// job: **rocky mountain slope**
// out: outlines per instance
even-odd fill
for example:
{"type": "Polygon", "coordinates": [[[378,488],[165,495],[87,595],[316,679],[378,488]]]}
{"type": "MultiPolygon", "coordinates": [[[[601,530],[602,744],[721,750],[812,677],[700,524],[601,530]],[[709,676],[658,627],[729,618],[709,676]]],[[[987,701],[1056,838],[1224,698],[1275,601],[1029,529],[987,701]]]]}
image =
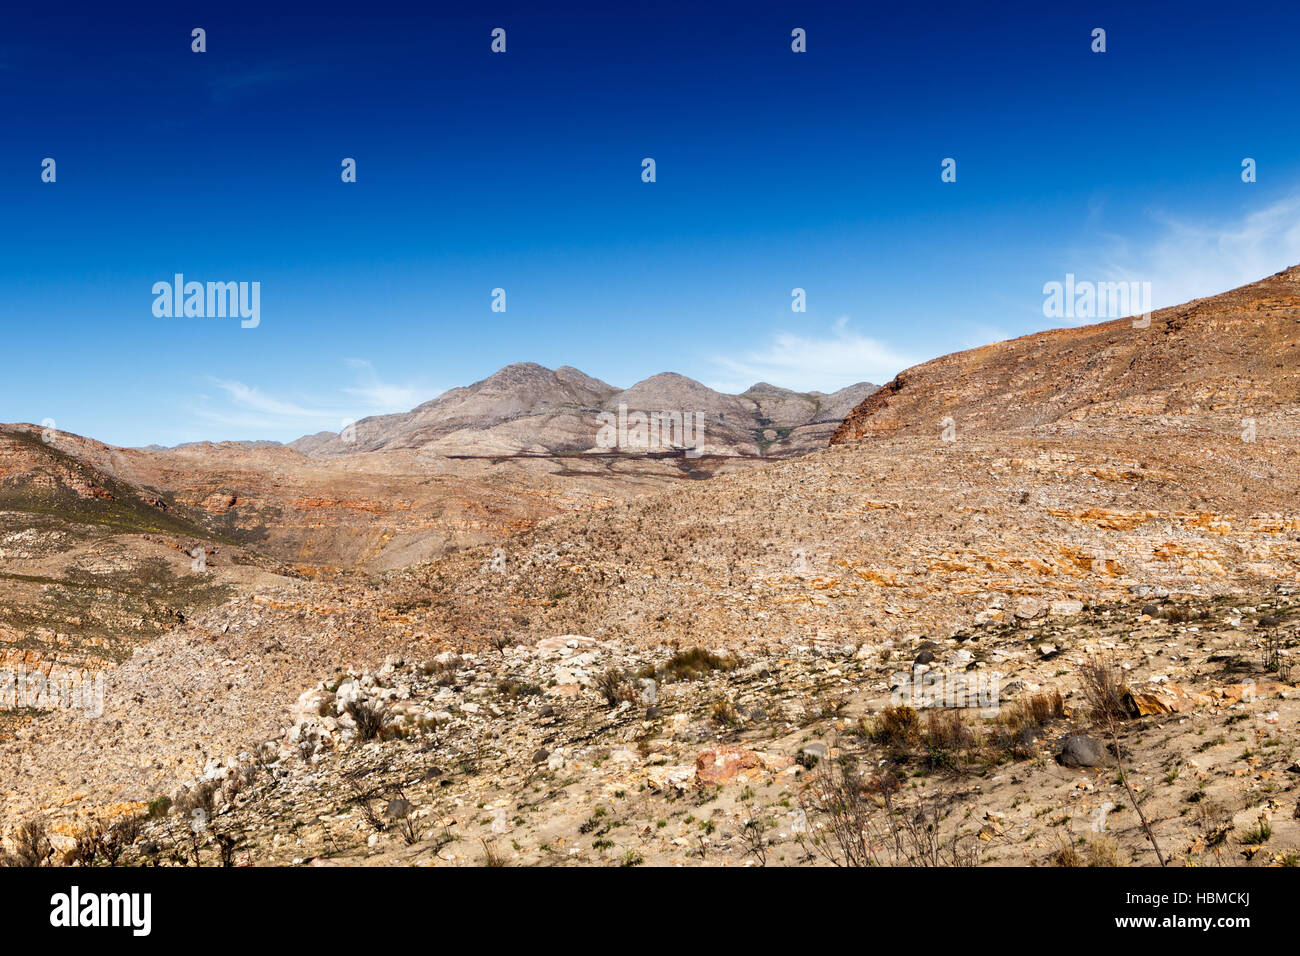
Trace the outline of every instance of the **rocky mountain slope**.
{"type": "MultiPolygon", "coordinates": [[[[294,577],[330,575],[340,568],[380,569],[415,564],[467,545],[499,541],[557,515],[612,506],[633,496],[748,464],[730,448],[692,458],[613,449],[610,454],[475,457],[477,436],[539,427],[554,438],[566,420],[578,447],[586,447],[596,426],[595,414],[575,410],[632,400],[650,408],[688,406],[749,423],[730,432],[751,443],[753,423],[768,423],[784,432],[769,444],[790,449],[834,424],[806,425],[828,410],[841,417],[865,386],[822,397],[758,385],[751,401],[719,395],[681,376],[659,375],[623,393],[571,369],[549,371],[521,364],[396,419],[406,426],[406,447],[348,446],[348,453],[311,457],[272,442],[193,442],[176,448],[121,449],[74,434],[22,425],[0,426],[0,663],[55,674],[91,673],[128,657],[132,650],[211,604],[248,592],[268,574],[294,577]],[[443,435],[442,443],[422,441],[433,432],[443,435]],[[803,428],[792,446],[788,433],[803,428]]],[[[5,710],[0,732],[14,721],[5,710]]]]}
{"type": "Polygon", "coordinates": [[[1153,313],[1146,328],[1128,318],[1083,327],[1049,331],[948,355],[906,370],[853,410],[836,432],[833,443],[851,442],[876,435],[939,433],[946,418],[959,430],[989,431],[1138,416],[1194,416],[1212,414],[1223,419],[1253,417],[1292,429],[1300,388],[1300,271],[1298,265],[1248,286],[1153,313]]]}

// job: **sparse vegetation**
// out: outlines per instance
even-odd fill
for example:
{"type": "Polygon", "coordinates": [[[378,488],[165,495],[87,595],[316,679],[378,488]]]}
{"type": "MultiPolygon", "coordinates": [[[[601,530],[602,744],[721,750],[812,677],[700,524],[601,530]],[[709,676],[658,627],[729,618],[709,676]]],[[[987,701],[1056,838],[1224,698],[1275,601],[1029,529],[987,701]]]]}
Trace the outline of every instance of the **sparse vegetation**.
{"type": "Polygon", "coordinates": [[[637,691],[634,685],[617,668],[610,668],[601,673],[596,679],[595,684],[597,691],[602,695],[609,707],[625,701],[631,702],[636,699],[637,691]]]}
{"type": "Polygon", "coordinates": [[[0,866],[11,867],[36,867],[48,865],[54,852],[47,835],[45,824],[37,819],[31,819],[19,825],[11,838],[13,849],[12,853],[0,850],[0,866]]]}
{"type": "Polygon", "coordinates": [[[638,677],[655,679],[660,682],[685,681],[694,680],[707,673],[718,670],[726,671],[736,667],[736,662],[732,658],[717,654],[700,647],[694,647],[689,650],[676,653],[665,663],[657,667],[648,665],[637,673],[638,677]]]}
{"type": "Polygon", "coordinates": [[[1260,846],[1269,841],[1273,834],[1272,824],[1262,818],[1256,825],[1245,832],[1242,837],[1242,843],[1251,846],[1260,846]]]}
{"type": "Polygon", "coordinates": [[[355,723],[357,740],[363,742],[373,740],[379,737],[383,732],[387,714],[385,708],[381,705],[376,705],[364,700],[356,700],[347,705],[346,711],[352,718],[355,723]]]}

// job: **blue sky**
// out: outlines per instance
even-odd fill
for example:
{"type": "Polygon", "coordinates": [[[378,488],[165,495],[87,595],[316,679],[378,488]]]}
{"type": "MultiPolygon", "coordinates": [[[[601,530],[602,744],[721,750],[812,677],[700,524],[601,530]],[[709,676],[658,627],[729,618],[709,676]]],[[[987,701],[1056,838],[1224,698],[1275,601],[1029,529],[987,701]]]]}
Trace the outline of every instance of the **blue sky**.
{"type": "Polygon", "coordinates": [[[670,369],[737,392],[757,381],[826,391],[864,379],[881,382],[917,360],[1061,324],[1043,317],[1043,283],[1077,277],[1150,281],[1157,306],[1223,290],[1300,262],[1300,59],[1294,55],[1300,15],[1294,4],[1123,3],[844,5],[748,4],[442,5],[356,4],[343,13],[322,5],[142,4],[11,8],[0,41],[0,310],[6,356],[0,381],[0,421],[41,421],[117,444],[295,437],[369,414],[405,409],[517,360],[577,367],[619,386],[670,369]],[[155,317],[151,287],[178,272],[193,280],[261,282],[261,325],[244,330],[237,319],[155,317]],[[507,53],[490,53],[492,28],[507,29],[507,53]],[[207,53],[191,53],[191,28],[207,30],[207,53]],[[357,183],[340,181],[342,158],[357,159],[357,183]],[[807,53],[790,51],[792,28],[807,30],[807,53]],[[1258,182],[1241,182],[1242,158],[1257,160],[1258,182]],[[957,159],[957,182],[940,182],[943,158],[957,159]],[[790,311],[792,288],[807,290],[807,312],[790,311]],[[656,159],[657,182],[641,182],[642,158],[656,159]],[[491,312],[492,289],[506,289],[507,312],[491,312]],[[1106,29],[1107,52],[1091,52],[1093,28],[1106,29]],[[41,182],[43,158],[56,159],[57,182],[41,182]]]}

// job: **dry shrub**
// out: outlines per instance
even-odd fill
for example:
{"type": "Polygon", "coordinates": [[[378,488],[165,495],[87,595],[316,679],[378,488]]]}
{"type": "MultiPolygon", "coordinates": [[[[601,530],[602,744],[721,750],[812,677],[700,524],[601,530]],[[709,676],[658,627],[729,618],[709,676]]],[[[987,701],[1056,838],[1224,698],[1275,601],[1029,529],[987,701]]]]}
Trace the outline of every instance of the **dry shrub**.
{"type": "Polygon", "coordinates": [[[11,839],[14,849],[12,853],[0,850],[0,866],[9,867],[36,867],[48,865],[49,860],[53,853],[53,848],[49,840],[44,823],[38,819],[32,819],[20,825],[14,833],[11,839]]]}
{"type": "Polygon", "coordinates": [[[202,810],[205,816],[211,816],[216,804],[216,800],[220,785],[214,780],[205,780],[197,783],[182,792],[172,806],[182,816],[191,817],[196,809],[202,810]]]}
{"type": "Polygon", "coordinates": [[[959,751],[969,751],[978,747],[978,739],[959,714],[948,711],[930,711],[927,715],[926,725],[922,738],[922,743],[932,750],[959,751]]]}
{"type": "Polygon", "coordinates": [[[732,726],[738,724],[740,720],[736,707],[730,699],[722,698],[715,702],[711,710],[711,716],[714,722],[721,726],[732,726]]]}
{"type": "Polygon", "coordinates": [[[1098,722],[1107,724],[1123,720],[1127,715],[1124,699],[1128,691],[1122,672],[1112,656],[1096,656],[1084,663],[1080,669],[1084,695],[1092,711],[1092,715],[1098,722]]]}
{"type": "Polygon", "coordinates": [[[455,684],[459,670],[463,665],[463,659],[458,656],[453,656],[443,661],[434,660],[423,665],[420,669],[423,675],[434,677],[436,683],[440,686],[450,686],[455,684]]]}
{"type": "Polygon", "coordinates": [[[358,741],[368,741],[378,738],[382,734],[387,713],[386,708],[381,705],[374,705],[364,700],[357,700],[348,704],[346,710],[355,722],[358,741]]]}
{"type": "Polygon", "coordinates": [[[1053,866],[1068,868],[1075,868],[1084,866],[1084,858],[1072,843],[1066,843],[1053,853],[1049,859],[1053,866]]]}
{"type": "Polygon", "coordinates": [[[482,865],[489,868],[504,867],[508,865],[504,854],[496,848],[495,844],[486,839],[481,839],[480,841],[484,849],[484,855],[482,859],[482,865]]]}
{"type": "Polygon", "coordinates": [[[109,825],[97,819],[78,834],[75,845],[70,854],[68,861],[74,865],[91,866],[101,862],[111,867],[116,865],[126,849],[136,842],[141,832],[143,816],[129,816],[109,825]]]}
{"type": "Polygon", "coordinates": [[[1057,719],[1063,719],[1065,715],[1064,699],[1058,691],[1050,694],[1043,693],[1035,694],[1027,700],[1020,702],[1017,708],[1022,711],[1020,726],[1042,727],[1057,719]]]}
{"type": "Polygon", "coordinates": [[[920,720],[915,710],[907,705],[885,708],[870,726],[868,735],[875,743],[897,750],[907,749],[915,743],[920,734],[920,720]]]}
{"type": "Polygon", "coordinates": [[[663,682],[693,680],[714,670],[732,670],[738,663],[731,657],[719,655],[699,647],[688,650],[676,653],[670,660],[660,667],[647,666],[637,673],[637,677],[650,678],[663,682]]]}
{"type": "Polygon", "coordinates": [[[1085,849],[1084,858],[1088,867],[1118,867],[1124,865],[1120,855],[1119,849],[1115,842],[1109,838],[1103,837],[1089,843],[1085,849]]]}
{"type": "Polygon", "coordinates": [[[623,701],[634,702],[637,697],[637,689],[631,682],[626,679],[622,672],[615,668],[609,668],[598,676],[595,683],[595,688],[605,699],[608,705],[613,706],[623,701]]]}
{"type": "Polygon", "coordinates": [[[952,803],[934,795],[921,794],[904,803],[897,799],[898,779],[888,772],[869,779],[838,761],[823,761],[809,776],[799,800],[812,829],[812,847],[833,865],[851,867],[886,865],[936,867],[975,866],[979,858],[979,841],[972,835],[962,833],[959,825],[944,827],[952,803]]]}
{"type": "Polygon", "coordinates": [[[1066,844],[1059,849],[1049,858],[1052,865],[1066,868],[1089,867],[1115,868],[1125,865],[1117,844],[1109,838],[1102,837],[1083,845],[1082,853],[1074,844],[1066,844]]]}
{"type": "Polygon", "coordinates": [[[813,830],[812,843],[815,849],[833,865],[847,867],[862,867],[878,865],[882,846],[873,833],[872,816],[878,807],[870,795],[865,781],[858,773],[848,772],[836,761],[825,761],[808,774],[808,782],[800,797],[801,806],[813,830]]]}
{"type": "Polygon", "coordinates": [[[966,723],[958,713],[946,711],[930,711],[927,715],[926,725],[922,737],[922,744],[926,749],[925,762],[931,769],[963,772],[969,759],[979,757],[982,748],[980,739],[966,723]]]}

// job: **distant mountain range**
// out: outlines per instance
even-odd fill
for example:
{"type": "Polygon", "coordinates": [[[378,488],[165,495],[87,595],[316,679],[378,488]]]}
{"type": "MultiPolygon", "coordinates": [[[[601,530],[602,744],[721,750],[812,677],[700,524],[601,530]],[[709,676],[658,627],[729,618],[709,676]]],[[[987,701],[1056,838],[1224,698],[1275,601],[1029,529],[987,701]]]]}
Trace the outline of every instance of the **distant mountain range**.
{"type": "MultiPolygon", "coordinates": [[[[598,440],[603,412],[612,421],[622,407],[635,423],[635,414],[698,415],[701,426],[695,450],[704,455],[779,457],[804,454],[824,446],[848,413],[878,387],[865,381],[829,394],[814,392],[801,393],[760,382],[740,395],[723,394],[679,374],[661,373],[623,390],[568,366],[552,370],[533,363],[515,363],[474,384],[453,389],[409,412],[364,418],[340,433],[322,432],[288,443],[290,448],[313,457],[380,451],[411,451],[444,456],[489,457],[594,453],[638,453],[636,446],[603,447],[598,440]]],[[[683,448],[681,441],[666,443],[664,451],[683,448]]]]}

